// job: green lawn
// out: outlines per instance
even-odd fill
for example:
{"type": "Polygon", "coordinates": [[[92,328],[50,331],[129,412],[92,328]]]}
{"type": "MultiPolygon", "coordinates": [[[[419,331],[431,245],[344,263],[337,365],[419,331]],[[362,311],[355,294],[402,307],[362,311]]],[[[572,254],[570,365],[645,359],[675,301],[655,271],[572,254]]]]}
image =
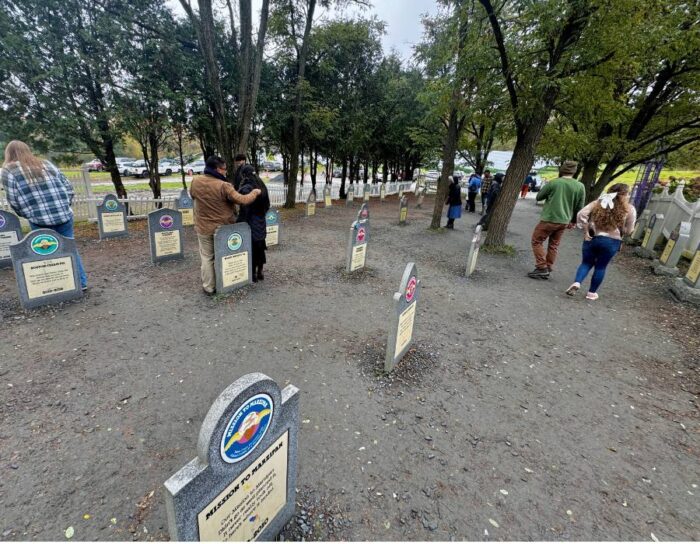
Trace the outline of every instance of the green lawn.
{"type": "MultiPolygon", "coordinates": [[[[667,180],[671,177],[688,180],[700,177],[700,171],[694,170],[685,170],[663,169],[661,173],[661,180],[667,180]]],[[[628,185],[633,185],[637,179],[639,168],[635,168],[623,174],[614,180],[614,183],[624,183],[628,185]]],[[[549,166],[538,170],[539,175],[547,179],[554,179],[558,174],[558,168],[554,166],[549,166]]]]}

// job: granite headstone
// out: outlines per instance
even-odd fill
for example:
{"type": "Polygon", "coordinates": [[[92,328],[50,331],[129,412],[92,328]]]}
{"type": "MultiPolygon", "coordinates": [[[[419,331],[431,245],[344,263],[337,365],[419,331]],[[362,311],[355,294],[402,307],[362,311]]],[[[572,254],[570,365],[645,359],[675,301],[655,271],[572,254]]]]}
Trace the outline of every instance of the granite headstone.
{"type": "Polygon", "coordinates": [[[280,224],[279,212],[276,209],[270,208],[266,214],[266,245],[269,247],[274,246],[279,244],[280,224]]]}
{"type": "Polygon", "coordinates": [[[316,207],[316,194],[315,189],[309,192],[306,203],[306,217],[310,217],[315,215],[316,207]]]}
{"type": "Polygon", "coordinates": [[[692,259],[686,275],[682,278],[675,279],[671,289],[672,293],[679,299],[683,301],[692,303],[700,307],[700,244],[699,244],[692,259]]]}
{"type": "Polygon", "coordinates": [[[482,225],[477,225],[476,227],[470,243],[467,257],[466,274],[466,278],[470,277],[475,270],[482,238],[482,225]]]}
{"type": "Polygon", "coordinates": [[[359,211],[357,220],[353,222],[350,228],[346,259],[346,272],[351,273],[365,268],[366,262],[366,258],[370,232],[369,210],[365,202],[359,211]]]}
{"type": "Polygon", "coordinates": [[[281,392],[277,383],[263,373],[252,373],[242,377],[226,388],[212,404],[202,424],[197,444],[197,456],[164,483],[169,534],[171,541],[273,541],[294,515],[297,483],[300,392],[294,385],[287,385],[281,392]]]}
{"type": "Polygon", "coordinates": [[[151,259],[154,264],[175,260],[179,260],[184,258],[183,242],[182,235],[182,216],[180,212],[174,209],[164,208],[152,211],[148,215],[148,222],[149,236],[151,259]]]}
{"type": "Polygon", "coordinates": [[[407,198],[405,196],[401,196],[399,203],[399,225],[405,225],[407,220],[408,208],[407,198]]]}
{"type": "Polygon", "coordinates": [[[328,208],[333,206],[332,205],[331,190],[331,186],[329,185],[325,185],[323,190],[324,202],[324,207],[328,208]]]}
{"type": "Polygon", "coordinates": [[[221,294],[234,291],[251,283],[252,273],[252,240],[250,226],[246,223],[238,223],[231,225],[225,225],[218,228],[214,234],[216,291],[221,294]]]}
{"type": "Polygon", "coordinates": [[[350,206],[353,204],[355,192],[354,184],[351,184],[347,190],[346,193],[346,206],[350,206]]]}
{"type": "Polygon", "coordinates": [[[371,185],[368,183],[364,183],[363,188],[363,201],[365,202],[369,202],[371,195],[371,185]]]}
{"type": "Polygon", "coordinates": [[[385,200],[386,196],[386,183],[381,183],[380,188],[380,201],[382,202],[385,200]]]}
{"type": "Polygon", "coordinates": [[[193,201],[186,189],[182,189],[179,196],[176,200],[176,209],[182,214],[182,226],[194,226],[193,201]]]}
{"type": "Polygon", "coordinates": [[[408,263],[403,274],[398,293],[394,293],[392,313],[390,323],[384,369],[387,373],[392,371],[394,367],[402,358],[409,349],[413,341],[415,317],[420,288],[420,282],[417,277],[417,269],[414,263],[408,263]]]}
{"type": "Polygon", "coordinates": [[[128,235],[126,206],[118,200],[117,196],[113,194],[109,194],[104,197],[103,202],[96,207],[97,211],[99,236],[100,240],[111,238],[123,237],[128,235]]]}
{"type": "Polygon", "coordinates": [[[10,249],[11,245],[19,242],[21,238],[21,226],[19,218],[15,214],[0,210],[0,268],[7,268],[12,266],[12,259],[10,249]]]}
{"type": "Polygon", "coordinates": [[[416,208],[420,209],[422,206],[427,189],[425,186],[421,186],[417,191],[417,199],[416,208]]]}
{"type": "Polygon", "coordinates": [[[666,276],[678,276],[680,272],[677,265],[688,242],[691,232],[691,222],[681,222],[671,233],[663,251],[658,260],[654,262],[652,267],[655,274],[666,276]]]}
{"type": "Polygon", "coordinates": [[[645,229],[645,232],[641,246],[634,249],[635,255],[645,258],[650,259],[655,257],[655,249],[656,243],[661,235],[664,221],[664,214],[653,214],[650,218],[648,225],[645,229]]]}

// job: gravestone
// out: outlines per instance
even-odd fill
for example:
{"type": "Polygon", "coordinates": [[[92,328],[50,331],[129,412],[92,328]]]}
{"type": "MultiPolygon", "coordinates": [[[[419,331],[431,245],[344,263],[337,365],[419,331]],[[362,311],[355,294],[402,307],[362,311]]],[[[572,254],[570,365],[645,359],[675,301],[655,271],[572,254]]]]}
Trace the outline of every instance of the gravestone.
{"type": "Polygon", "coordinates": [[[151,260],[155,264],[173,260],[184,259],[184,254],[182,236],[182,216],[178,210],[166,208],[153,211],[148,214],[148,222],[151,260]]]}
{"type": "Polygon", "coordinates": [[[351,184],[346,192],[346,206],[350,206],[353,204],[355,191],[354,186],[355,185],[351,184]]]}
{"type": "Polygon", "coordinates": [[[641,242],[645,232],[651,213],[649,209],[645,209],[642,213],[638,219],[634,230],[631,236],[631,239],[637,242],[641,242]]]}
{"type": "Polygon", "coordinates": [[[691,234],[691,222],[681,222],[670,235],[669,239],[659,259],[655,261],[652,267],[655,274],[674,277],[681,274],[677,266],[691,234]]]}
{"type": "Polygon", "coordinates": [[[306,205],[306,217],[310,217],[315,215],[316,207],[316,194],[314,190],[311,190],[307,198],[306,205]]]}
{"type": "Polygon", "coordinates": [[[385,200],[386,196],[386,185],[385,183],[381,183],[380,188],[380,201],[382,202],[385,200]]]}
{"type": "Polygon", "coordinates": [[[193,201],[185,188],[180,193],[179,197],[176,200],[176,209],[181,213],[183,226],[194,226],[193,205],[193,201]]]}
{"type": "Polygon", "coordinates": [[[82,296],[77,260],[77,249],[75,240],[64,237],[51,229],[40,229],[29,232],[19,243],[10,246],[11,258],[18,287],[21,305],[27,309],[74,299],[82,296]]]}
{"type": "Polygon", "coordinates": [[[12,213],[0,210],[0,268],[7,268],[12,266],[12,258],[10,250],[10,245],[17,243],[21,238],[21,226],[19,218],[12,213]]]}
{"type": "Polygon", "coordinates": [[[426,193],[427,189],[425,186],[421,186],[421,187],[418,191],[416,207],[418,209],[422,208],[423,201],[426,193]]]}
{"type": "Polygon", "coordinates": [[[366,182],[363,186],[363,201],[365,202],[369,202],[371,194],[371,185],[367,183],[366,182]]]}
{"type": "Polygon", "coordinates": [[[401,182],[399,185],[398,194],[399,199],[403,198],[404,194],[404,186],[401,182]]]}
{"type": "Polygon", "coordinates": [[[169,535],[171,541],[273,541],[294,515],[296,499],[300,392],[294,385],[287,385],[281,392],[277,383],[263,373],[252,373],[242,377],[226,388],[212,404],[201,426],[197,444],[197,456],[164,483],[169,535]]]}
{"type": "Polygon", "coordinates": [[[251,283],[252,271],[252,240],[250,228],[247,223],[237,223],[232,225],[225,225],[218,228],[214,235],[215,259],[216,291],[220,294],[234,291],[251,283]]]}
{"type": "Polygon", "coordinates": [[[399,205],[400,208],[399,213],[399,225],[405,225],[407,220],[408,206],[407,199],[404,195],[400,198],[399,205]]]}
{"type": "Polygon", "coordinates": [[[475,270],[480,248],[482,235],[482,225],[477,225],[476,227],[470,243],[467,258],[466,273],[466,277],[469,278],[475,270]]]}
{"type": "Polygon", "coordinates": [[[671,290],[676,297],[683,301],[690,302],[696,305],[700,306],[700,243],[695,252],[689,268],[686,274],[683,278],[677,278],[671,288],[671,290]]]}
{"type": "Polygon", "coordinates": [[[269,247],[274,246],[279,244],[279,229],[280,227],[279,212],[275,209],[270,208],[266,214],[266,245],[269,247]]]}
{"type": "Polygon", "coordinates": [[[649,259],[654,258],[656,254],[654,249],[657,241],[661,235],[664,221],[664,217],[663,214],[653,214],[650,219],[648,225],[645,229],[645,232],[641,246],[635,248],[634,253],[640,257],[649,259]]]}
{"type": "Polygon", "coordinates": [[[100,240],[111,238],[123,237],[128,235],[126,207],[124,204],[119,202],[117,196],[113,194],[109,194],[104,197],[103,202],[96,207],[97,211],[99,236],[100,240]]]}
{"type": "Polygon", "coordinates": [[[332,207],[331,189],[331,185],[326,185],[323,190],[324,202],[324,207],[329,208],[327,207],[332,207]]]}
{"type": "Polygon", "coordinates": [[[364,268],[366,263],[366,256],[370,233],[369,210],[368,205],[364,202],[358,213],[357,218],[352,224],[350,228],[346,260],[346,272],[351,273],[364,268]]]}
{"type": "Polygon", "coordinates": [[[403,274],[398,293],[394,293],[393,299],[394,305],[390,322],[384,369],[388,374],[402,358],[411,346],[413,339],[415,317],[420,286],[420,282],[417,277],[417,269],[414,263],[408,263],[403,274]]]}

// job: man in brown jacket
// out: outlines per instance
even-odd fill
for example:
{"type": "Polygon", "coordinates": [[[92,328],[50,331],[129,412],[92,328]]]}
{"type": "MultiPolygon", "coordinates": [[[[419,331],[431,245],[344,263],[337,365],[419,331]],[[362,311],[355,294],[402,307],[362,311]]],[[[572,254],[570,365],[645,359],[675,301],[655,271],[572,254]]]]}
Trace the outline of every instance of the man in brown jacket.
{"type": "Polygon", "coordinates": [[[194,202],[194,220],[199,246],[201,262],[201,274],[203,289],[208,295],[214,294],[216,283],[214,260],[214,234],[217,228],[222,225],[233,224],[235,220],[234,204],[240,204],[245,205],[253,203],[261,191],[257,188],[247,195],[240,195],[226,179],[226,164],[220,157],[212,156],[207,159],[203,175],[194,177],[191,186],[190,192],[194,202]]]}

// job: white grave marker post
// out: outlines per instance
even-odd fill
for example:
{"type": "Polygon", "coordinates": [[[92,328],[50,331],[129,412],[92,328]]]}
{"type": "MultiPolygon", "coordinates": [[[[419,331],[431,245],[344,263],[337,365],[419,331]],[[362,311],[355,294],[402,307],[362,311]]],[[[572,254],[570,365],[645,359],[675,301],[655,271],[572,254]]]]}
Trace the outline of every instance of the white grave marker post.
{"type": "Polygon", "coordinates": [[[681,222],[672,232],[662,253],[657,261],[655,261],[652,268],[655,274],[667,276],[678,276],[680,272],[677,265],[689,239],[692,226],[690,222],[681,222]]]}
{"type": "Polygon", "coordinates": [[[420,282],[417,277],[417,269],[414,263],[408,263],[405,269],[398,292],[394,293],[392,314],[387,344],[384,369],[387,373],[392,371],[395,366],[403,357],[413,343],[414,328],[417,304],[420,288],[420,282]]]}

